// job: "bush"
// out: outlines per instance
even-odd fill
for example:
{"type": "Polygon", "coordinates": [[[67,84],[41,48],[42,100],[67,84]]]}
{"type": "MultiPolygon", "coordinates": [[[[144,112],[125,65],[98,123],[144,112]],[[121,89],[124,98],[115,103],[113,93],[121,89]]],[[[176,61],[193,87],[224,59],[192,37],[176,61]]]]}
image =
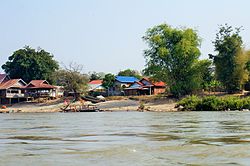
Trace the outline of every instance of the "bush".
{"type": "Polygon", "coordinates": [[[222,107],[223,109],[224,104],[222,100],[219,98],[215,96],[207,96],[209,97],[205,97],[203,98],[201,103],[197,106],[197,110],[208,111],[216,111],[221,110],[222,107]]]}
{"type": "Polygon", "coordinates": [[[238,97],[229,97],[231,96],[223,98],[225,105],[224,110],[241,110],[243,107],[243,99],[241,99],[238,97]]]}
{"type": "Polygon", "coordinates": [[[178,102],[177,107],[183,106],[182,107],[184,108],[181,110],[194,111],[218,111],[233,110],[237,110],[250,109],[250,97],[245,98],[233,97],[231,96],[222,98],[214,96],[209,96],[202,98],[202,99],[196,96],[190,96],[188,97],[187,97],[178,102]]]}
{"type": "Polygon", "coordinates": [[[182,110],[193,111],[197,110],[197,106],[201,103],[201,99],[198,97],[194,95],[190,96],[189,96],[185,98],[184,98],[180,101],[177,103],[177,107],[182,106],[183,108],[184,109],[182,110]]]}

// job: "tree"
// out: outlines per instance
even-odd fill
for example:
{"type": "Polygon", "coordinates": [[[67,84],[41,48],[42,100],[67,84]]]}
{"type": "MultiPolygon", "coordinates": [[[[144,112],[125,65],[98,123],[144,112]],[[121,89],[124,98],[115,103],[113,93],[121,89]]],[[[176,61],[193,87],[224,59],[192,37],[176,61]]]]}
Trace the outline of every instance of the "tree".
{"type": "Polygon", "coordinates": [[[146,69],[143,71],[147,74],[150,75],[159,80],[165,81],[170,87],[170,91],[174,96],[179,97],[182,95],[190,94],[194,90],[199,87],[199,82],[197,82],[198,76],[196,68],[195,63],[198,59],[200,55],[199,44],[200,46],[200,40],[197,34],[193,29],[187,28],[181,29],[177,29],[173,28],[166,24],[162,24],[152,28],[148,30],[143,38],[150,48],[144,51],[144,55],[146,59],[146,69]]]}
{"type": "Polygon", "coordinates": [[[100,80],[104,78],[105,74],[106,73],[101,72],[97,73],[98,72],[93,72],[91,73],[90,74],[90,81],[95,80],[100,80]]]}
{"type": "Polygon", "coordinates": [[[2,68],[5,72],[7,74],[12,78],[22,78],[24,81],[29,82],[32,80],[43,79],[48,81],[53,84],[53,79],[52,75],[59,67],[58,62],[53,59],[53,55],[50,53],[40,48],[36,50],[28,46],[26,46],[22,49],[20,49],[16,51],[9,57],[7,62],[6,63],[2,65],[2,68]]]}
{"type": "Polygon", "coordinates": [[[74,63],[70,63],[69,67],[66,67],[65,65],[64,69],[61,69],[55,72],[54,75],[56,79],[58,85],[60,85],[64,86],[65,90],[69,92],[73,92],[75,100],[79,100],[79,95],[84,93],[86,92],[88,88],[88,84],[87,84],[89,80],[87,75],[86,74],[82,74],[82,65],[79,65],[74,63]]]}
{"type": "Polygon", "coordinates": [[[199,82],[201,83],[200,85],[202,89],[206,89],[209,84],[214,80],[214,67],[212,65],[212,61],[207,59],[203,59],[205,60],[198,60],[195,65],[197,71],[196,71],[199,75],[199,82]]]}
{"type": "Polygon", "coordinates": [[[215,73],[216,77],[225,87],[227,91],[227,92],[231,93],[236,92],[243,89],[243,85],[247,79],[247,72],[246,68],[245,68],[248,57],[242,46],[243,42],[241,36],[239,35],[240,31],[240,28],[236,28],[234,29],[226,24],[224,26],[220,26],[219,31],[216,35],[215,41],[213,41],[214,46],[217,53],[217,55],[211,55],[210,53],[210,58],[212,58],[216,68],[215,69],[215,73]]]}
{"type": "Polygon", "coordinates": [[[127,70],[120,71],[118,74],[118,76],[132,76],[137,78],[140,79],[143,77],[141,75],[138,71],[130,69],[125,69],[127,70]]]}
{"type": "Polygon", "coordinates": [[[109,73],[110,74],[106,74],[103,80],[102,86],[106,88],[107,89],[108,89],[113,86],[113,85],[115,81],[115,76],[113,74],[109,73]]]}

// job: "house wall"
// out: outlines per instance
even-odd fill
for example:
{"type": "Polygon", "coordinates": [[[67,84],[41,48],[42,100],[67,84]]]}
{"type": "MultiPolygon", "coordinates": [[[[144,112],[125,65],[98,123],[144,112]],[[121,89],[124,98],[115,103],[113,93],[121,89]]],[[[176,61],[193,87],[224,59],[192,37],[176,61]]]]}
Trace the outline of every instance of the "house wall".
{"type": "Polygon", "coordinates": [[[153,90],[153,94],[156,95],[157,94],[164,93],[165,92],[165,88],[163,87],[155,87],[153,90]]]}
{"type": "Polygon", "coordinates": [[[130,90],[125,90],[125,95],[127,96],[131,96],[138,95],[138,90],[134,89],[128,89],[130,90]]]}
{"type": "Polygon", "coordinates": [[[111,95],[125,95],[123,94],[122,93],[123,89],[128,87],[132,84],[126,83],[120,83],[122,82],[115,81],[115,82],[113,86],[109,92],[111,95]]]}

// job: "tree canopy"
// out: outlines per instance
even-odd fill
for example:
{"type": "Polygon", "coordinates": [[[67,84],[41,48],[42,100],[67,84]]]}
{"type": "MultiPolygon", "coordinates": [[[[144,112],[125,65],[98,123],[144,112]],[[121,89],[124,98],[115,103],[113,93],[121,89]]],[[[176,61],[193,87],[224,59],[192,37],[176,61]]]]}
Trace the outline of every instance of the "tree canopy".
{"type": "Polygon", "coordinates": [[[106,88],[107,89],[113,86],[113,85],[115,81],[115,76],[113,74],[109,73],[107,74],[106,74],[103,80],[102,86],[106,88]]]}
{"type": "Polygon", "coordinates": [[[173,28],[166,24],[162,24],[149,29],[148,30],[143,38],[148,45],[148,49],[144,51],[144,55],[146,59],[146,69],[143,71],[148,75],[150,75],[154,77],[159,80],[165,81],[170,87],[170,91],[173,95],[178,97],[182,95],[189,94],[198,87],[198,76],[197,71],[195,66],[195,62],[197,62],[200,55],[200,51],[198,47],[200,46],[200,40],[195,30],[189,28],[179,29],[173,28]]]}
{"type": "Polygon", "coordinates": [[[243,42],[241,37],[239,33],[240,33],[240,28],[237,28],[233,29],[232,27],[226,24],[223,26],[219,26],[219,31],[216,35],[215,41],[213,41],[214,46],[217,53],[216,55],[211,55],[210,53],[210,58],[212,58],[215,65],[215,70],[216,78],[224,85],[226,89],[229,93],[236,92],[240,90],[242,90],[242,86],[247,80],[248,75],[246,67],[246,62],[247,62],[249,58],[248,53],[244,50],[243,46],[243,42]]]}
{"type": "Polygon", "coordinates": [[[85,93],[87,91],[88,87],[87,83],[88,83],[89,80],[87,75],[81,73],[82,71],[82,66],[80,65],[71,63],[69,66],[59,70],[54,73],[54,76],[56,79],[57,84],[60,85],[64,86],[65,91],[69,92],[73,92],[75,99],[78,100],[79,98],[79,94],[85,93]]]}
{"type": "Polygon", "coordinates": [[[7,74],[12,78],[22,78],[24,81],[29,82],[32,80],[43,79],[47,80],[51,83],[53,83],[53,79],[52,75],[59,67],[58,63],[57,61],[53,59],[53,55],[50,53],[42,49],[39,49],[35,50],[28,46],[26,46],[22,49],[20,49],[16,51],[9,57],[7,62],[6,63],[2,65],[2,68],[5,72],[7,74]]]}
{"type": "Polygon", "coordinates": [[[121,76],[132,76],[137,78],[140,79],[143,77],[141,75],[138,71],[130,69],[126,69],[126,70],[121,71],[116,75],[121,76]]]}
{"type": "Polygon", "coordinates": [[[93,72],[91,73],[90,74],[90,81],[95,80],[100,80],[104,78],[105,74],[106,73],[101,72],[97,73],[98,72],[93,72]]]}

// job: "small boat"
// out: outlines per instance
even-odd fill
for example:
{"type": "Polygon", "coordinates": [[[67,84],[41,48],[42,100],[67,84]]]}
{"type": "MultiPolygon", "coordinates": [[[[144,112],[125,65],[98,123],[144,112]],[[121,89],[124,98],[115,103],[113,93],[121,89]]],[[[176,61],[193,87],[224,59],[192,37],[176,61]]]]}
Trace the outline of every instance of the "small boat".
{"type": "Polygon", "coordinates": [[[82,96],[81,98],[86,101],[91,101],[89,102],[96,103],[103,102],[103,100],[90,96],[82,96]]]}

